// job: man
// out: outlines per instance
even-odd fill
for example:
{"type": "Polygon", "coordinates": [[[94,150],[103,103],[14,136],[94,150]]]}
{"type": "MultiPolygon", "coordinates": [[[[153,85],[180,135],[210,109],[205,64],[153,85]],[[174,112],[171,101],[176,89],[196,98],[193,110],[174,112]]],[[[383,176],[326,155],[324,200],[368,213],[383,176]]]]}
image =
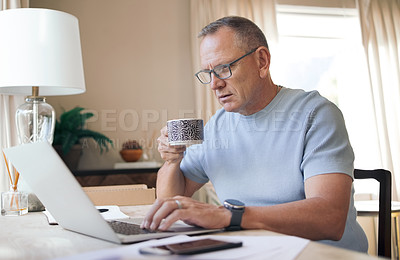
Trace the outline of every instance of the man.
{"type": "Polygon", "coordinates": [[[353,204],[353,167],[354,155],[350,144],[342,115],[338,108],[317,93],[291,89],[273,84],[269,71],[270,55],[266,39],[261,30],[249,20],[239,17],[225,17],[206,26],[199,35],[201,39],[200,52],[202,70],[195,74],[202,83],[208,84],[223,107],[210,119],[205,128],[205,140],[203,144],[191,146],[187,150],[181,146],[168,146],[166,127],[161,130],[158,148],[165,162],[158,174],[157,185],[157,200],[143,222],[142,228],[165,230],[177,220],[207,228],[250,229],[264,229],[314,240],[345,248],[366,252],[368,247],[366,236],[356,220],[356,211],[353,204]],[[213,183],[216,193],[225,206],[220,207],[195,201],[189,198],[209,180],[213,183]]]}

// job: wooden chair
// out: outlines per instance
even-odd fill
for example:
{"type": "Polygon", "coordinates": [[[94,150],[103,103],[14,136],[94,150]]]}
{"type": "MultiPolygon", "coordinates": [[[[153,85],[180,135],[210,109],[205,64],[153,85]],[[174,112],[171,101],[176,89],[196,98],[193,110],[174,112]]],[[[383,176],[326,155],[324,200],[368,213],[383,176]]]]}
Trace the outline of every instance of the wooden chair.
{"type": "Polygon", "coordinates": [[[383,169],[370,170],[366,170],[354,169],[354,175],[355,179],[376,179],[379,183],[379,200],[378,223],[378,256],[391,257],[391,199],[391,185],[391,172],[383,169]]]}

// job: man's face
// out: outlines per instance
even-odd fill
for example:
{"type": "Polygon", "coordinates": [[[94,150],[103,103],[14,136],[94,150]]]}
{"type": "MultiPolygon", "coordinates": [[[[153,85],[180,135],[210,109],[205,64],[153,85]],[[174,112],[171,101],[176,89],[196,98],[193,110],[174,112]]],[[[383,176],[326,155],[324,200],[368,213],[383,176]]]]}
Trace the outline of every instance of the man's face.
{"type": "MultiPolygon", "coordinates": [[[[265,105],[260,99],[261,78],[259,72],[256,53],[252,53],[231,66],[232,75],[229,79],[222,80],[218,78],[212,73],[212,79],[210,86],[219,102],[227,112],[236,112],[245,115],[250,115],[262,109],[265,105]]],[[[212,69],[216,66],[229,63],[240,57],[250,50],[243,50],[235,45],[234,32],[227,28],[221,28],[215,33],[206,36],[202,41],[200,47],[200,53],[201,69],[212,69]]]]}

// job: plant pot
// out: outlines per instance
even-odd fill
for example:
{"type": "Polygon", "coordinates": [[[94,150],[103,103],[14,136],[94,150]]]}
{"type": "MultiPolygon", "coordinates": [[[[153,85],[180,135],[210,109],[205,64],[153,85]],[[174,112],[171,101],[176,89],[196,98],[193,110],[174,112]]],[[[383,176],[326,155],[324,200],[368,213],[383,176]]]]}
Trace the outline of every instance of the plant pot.
{"type": "Polygon", "coordinates": [[[81,144],[76,144],[70,149],[69,153],[65,154],[62,152],[62,146],[60,145],[55,145],[53,146],[59,155],[70,170],[73,171],[77,170],[82,153],[82,151],[83,149],[81,144]]]}
{"type": "Polygon", "coordinates": [[[139,160],[142,155],[143,151],[140,149],[125,149],[127,150],[122,150],[121,149],[120,154],[124,161],[129,162],[135,162],[139,160]]]}

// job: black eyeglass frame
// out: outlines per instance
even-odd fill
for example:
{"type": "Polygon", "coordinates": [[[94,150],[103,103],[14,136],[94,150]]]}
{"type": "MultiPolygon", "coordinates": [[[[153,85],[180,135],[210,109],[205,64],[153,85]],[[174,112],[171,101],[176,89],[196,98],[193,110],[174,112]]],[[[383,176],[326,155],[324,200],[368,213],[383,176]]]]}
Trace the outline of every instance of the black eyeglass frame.
{"type": "Polygon", "coordinates": [[[231,62],[226,64],[222,64],[217,66],[213,69],[210,70],[208,69],[201,70],[195,74],[195,75],[199,81],[203,84],[207,84],[211,83],[211,73],[212,73],[218,78],[222,80],[230,78],[232,76],[231,65],[232,65],[237,62],[256,51],[259,47],[252,49],[251,51],[247,53],[242,56],[231,62]],[[229,70],[229,76],[225,77],[220,77],[215,71],[216,68],[217,70],[220,68],[228,68],[229,70]],[[204,82],[200,79],[199,74],[201,73],[208,73],[210,76],[210,81],[208,82],[204,82]]]}

